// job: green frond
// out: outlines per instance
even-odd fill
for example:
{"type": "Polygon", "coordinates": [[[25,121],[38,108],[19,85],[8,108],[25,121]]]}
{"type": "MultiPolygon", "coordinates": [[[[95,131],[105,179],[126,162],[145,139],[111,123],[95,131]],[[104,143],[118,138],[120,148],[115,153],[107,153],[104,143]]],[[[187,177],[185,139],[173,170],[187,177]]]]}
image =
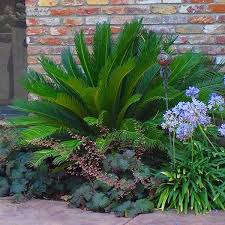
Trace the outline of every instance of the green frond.
{"type": "Polygon", "coordinates": [[[29,163],[30,166],[39,167],[44,161],[45,160],[49,158],[57,156],[59,154],[53,149],[45,149],[37,151],[32,154],[32,158],[30,162],[29,163]]]}
{"type": "Polygon", "coordinates": [[[18,116],[20,117],[16,117],[8,118],[9,123],[13,126],[18,127],[23,127],[35,125],[42,124],[46,121],[41,118],[37,116],[18,116]]]}
{"type": "Polygon", "coordinates": [[[108,105],[109,103],[110,107],[106,108],[106,110],[111,110],[113,114],[119,111],[117,109],[119,102],[116,101],[121,98],[121,94],[120,96],[121,90],[121,86],[124,78],[134,69],[135,65],[134,59],[131,58],[125,63],[121,66],[117,67],[112,73],[109,78],[108,83],[106,86],[107,88],[109,98],[108,99],[108,105]]]}
{"type": "Polygon", "coordinates": [[[156,45],[154,48],[151,44],[152,39],[154,39],[154,35],[148,35],[149,39],[145,40],[142,45],[143,45],[142,49],[140,53],[134,69],[129,76],[125,84],[126,87],[123,92],[122,101],[123,105],[135,90],[145,76],[145,74],[152,70],[153,70],[152,76],[159,72],[159,67],[160,66],[156,65],[156,60],[160,50],[159,45],[156,45]],[[158,67],[158,71],[156,70],[158,67]]]}
{"type": "Polygon", "coordinates": [[[66,48],[68,49],[64,49],[61,54],[62,64],[67,73],[74,77],[75,78],[82,79],[86,80],[86,76],[85,75],[81,70],[78,65],[77,65],[70,48],[66,48]]]}
{"type": "Polygon", "coordinates": [[[73,112],[75,115],[81,118],[85,117],[87,115],[87,111],[84,106],[84,105],[79,102],[74,96],[69,95],[65,93],[57,93],[57,94],[56,98],[52,99],[49,99],[50,101],[62,106],[73,112]]]}
{"type": "Polygon", "coordinates": [[[37,126],[33,126],[22,131],[21,132],[21,138],[27,143],[28,143],[35,140],[40,140],[50,136],[57,132],[58,129],[59,131],[59,127],[48,126],[44,125],[35,125],[37,126]]]}
{"type": "Polygon", "coordinates": [[[114,112],[116,102],[114,101],[120,97],[119,93],[121,86],[123,80],[125,76],[127,76],[130,71],[134,68],[135,64],[133,59],[128,60],[124,65],[120,66],[119,66],[110,74],[110,78],[107,74],[104,75],[104,79],[100,80],[99,86],[96,97],[96,104],[98,109],[98,113],[104,110],[112,111],[113,114],[114,112]]]}
{"type": "Polygon", "coordinates": [[[73,140],[64,141],[60,143],[55,147],[52,149],[45,149],[39,150],[33,153],[31,161],[28,163],[32,166],[39,167],[46,159],[51,158],[53,159],[52,163],[55,165],[59,165],[66,162],[74,151],[80,148],[81,142],[73,139],[73,140]]]}
{"type": "Polygon", "coordinates": [[[72,139],[74,140],[70,140],[62,142],[57,146],[55,150],[58,154],[54,159],[53,162],[54,165],[59,165],[66,162],[74,151],[75,151],[80,148],[81,142],[77,140],[72,139]]]}
{"type": "Polygon", "coordinates": [[[27,112],[31,112],[39,116],[47,121],[49,120],[53,121],[57,126],[58,123],[58,126],[73,128],[82,132],[92,132],[91,128],[82,120],[69,110],[61,106],[51,103],[43,101],[33,101],[29,102],[23,101],[16,101],[14,107],[20,110],[27,112]]]}
{"type": "Polygon", "coordinates": [[[136,103],[141,99],[141,95],[140,94],[136,94],[129,98],[126,104],[121,110],[118,115],[116,123],[117,128],[118,127],[120,127],[121,123],[125,117],[126,113],[129,108],[130,107],[135,103],[136,103]]]}
{"type": "Polygon", "coordinates": [[[40,61],[44,70],[45,70],[48,76],[56,82],[61,88],[62,89],[69,94],[73,94],[77,93],[79,94],[80,92],[86,85],[85,81],[79,78],[76,78],[70,74],[67,74],[60,66],[56,64],[51,60],[45,57],[42,57],[40,61]]]}
{"type": "Polygon", "coordinates": [[[53,81],[46,79],[45,75],[39,74],[36,72],[32,70],[31,70],[26,73],[26,77],[22,80],[22,84],[25,89],[30,92],[42,97],[46,98],[50,97],[54,98],[55,97],[57,92],[60,91],[60,87],[53,81]]]}
{"type": "MultiPolygon", "coordinates": [[[[199,64],[201,64],[203,63],[205,59],[204,55],[203,55],[199,53],[193,53],[189,52],[181,55],[176,56],[175,58],[170,65],[171,70],[172,72],[169,82],[172,86],[173,83],[175,85],[179,83],[178,81],[181,80],[181,82],[184,82],[186,78],[188,78],[189,75],[192,76],[193,69],[197,67],[198,68],[199,64]]],[[[197,71],[200,72],[200,70],[197,71]]]]}
{"type": "Polygon", "coordinates": [[[83,32],[80,32],[82,33],[76,35],[75,38],[76,51],[83,69],[87,77],[89,85],[93,87],[94,87],[94,77],[92,65],[91,59],[91,55],[90,55],[89,51],[85,42],[85,38],[83,32]]]}
{"type": "Polygon", "coordinates": [[[94,36],[93,51],[93,57],[92,55],[93,61],[94,71],[95,75],[94,79],[95,85],[97,84],[98,80],[98,76],[102,68],[105,64],[108,58],[111,51],[111,46],[112,42],[111,37],[112,36],[111,32],[110,25],[106,23],[102,23],[104,24],[97,24],[96,27],[96,31],[94,36]]]}
{"type": "Polygon", "coordinates": [[[112,65],[110,71],[114,68],[115,65],[121,65],[128,60],[127,56],[129,55],[127,54],[131,47],[134,41],[139,37],[140,37],[143,26],[141,20],[135,20],[133,21],[125,24],[122,31],[116,41],[112,51],[112,65]]]}

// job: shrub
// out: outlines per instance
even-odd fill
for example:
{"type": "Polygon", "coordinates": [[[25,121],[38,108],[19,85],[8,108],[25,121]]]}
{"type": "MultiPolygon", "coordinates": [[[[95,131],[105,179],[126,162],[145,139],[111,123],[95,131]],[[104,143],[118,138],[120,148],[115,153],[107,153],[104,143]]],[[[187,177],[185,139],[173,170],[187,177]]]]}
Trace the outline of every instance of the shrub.
{"type": "MultiPolygon", "coordinates": [[[[88,118],[96,118],[104,126],[110,129],[119,129],[125,118],[135,118],[139,120],[143,120],[150,119],[164,110],[164,93],[163,84],[159,73],[160,67],[157,61],[157,57],[161,48],[169,52],[171,51],[171,46],[174,41],[173,37],[164,38],[152,32],[147,32],[139,20],[125,24],[123,30],[115,41],[112,41],[111,29],[109,24],[97,24],[92,51],[90,51],[85,43],[85,35],[81,32],[75,36],[75,45],[77,53],[82,68],[81,70],[69,49],[62,51],[62,65],[57,65],[52,61],[46,57],[41,57],[40,62],[46,74],[41,75],[34,71],[29,71],[23,81],[23,85],[27,91],[36,94],[40,97],[40,101],[18,101],[14,106],[29,113],[33,113],[34,116],[14,121],[17,124],[22,126],[27,125],[32,126],[28,131],[24,131],[26,136],[30,136],[43,138],[52,134],[61,128],[67,128],[74,129],[79,133],[87,135],[96,135],[95,130],[87,123],[88,118]]],[[[214,66],[209,59],[201,54],[191,53],[176,56],[172,59],[171,68],[172,72],[169,83],[169,99],[172,104],[176,103],[181,96],[183,91],[191,84],[196,84],[202,91],[201,97],[205,98],[208,93],[213,90],[220,90],[223,78],[222,74],[218,72],[220,66],[214,66]]]]}

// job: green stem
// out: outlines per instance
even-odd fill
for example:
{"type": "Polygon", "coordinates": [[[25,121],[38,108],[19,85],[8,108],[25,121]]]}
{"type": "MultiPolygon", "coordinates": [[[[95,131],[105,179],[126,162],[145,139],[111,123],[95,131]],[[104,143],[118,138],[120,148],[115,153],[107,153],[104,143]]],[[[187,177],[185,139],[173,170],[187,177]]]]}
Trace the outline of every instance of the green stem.
{"type": "Polygon", "coordinates": [[[191,143],[192,149],[191,150],[192,158],[191,156],[192,160],[192,162],[193,164],[194,152],[193,139],[191,136],[191,143]]]}
{"type": "Polygon", "coordinates": [[[223,114],[221,112],[220,116],[221,115],[222,124],[224,122],[223,118],[223,114]]]}
{"type": "Polygon", "coordinates": [[[176,165],[175,152],[176,152],[175,147],[175,132],[173,132],[173,140],[172,144],[173,154],[173,164],[174,170],[176,165]]]}
{"type": "Polygon", "coordinates": [[[215,147],[204,131],[202,127],[199,125],[198,125],[200,129],[200,130],[203,135],[207,140],[213,148],[216,152],[217,151],[215,147]]]}
{"type": "Polygon", "coordinates": [[[213,119],[214,124],[217,124],[215,122],[215,118],[214,113],[212,113],[213,119]]]}

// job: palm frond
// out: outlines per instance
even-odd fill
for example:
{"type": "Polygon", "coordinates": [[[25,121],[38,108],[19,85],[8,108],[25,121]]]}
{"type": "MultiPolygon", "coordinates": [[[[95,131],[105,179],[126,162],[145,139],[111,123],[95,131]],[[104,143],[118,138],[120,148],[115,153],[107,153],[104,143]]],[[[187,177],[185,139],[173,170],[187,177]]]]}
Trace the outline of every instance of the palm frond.
{"type": "Polygon", "coordinates": [[[43,101],[34,101],[30,102],[22,101],[16,101],[14,107],[21,110],[26,112],[30,112],[34,113],[47,121],[50,120],[55,122],[56,125],[57,123],[59,127],[64,126],[72,128],[79,130],[83,132],[92,132],[92,129],[81,119],[69,110],[61,106],[51,103],[43,101]]]}
{"type": "Polygon", "coordinates": [[[30,166],[39,167],[44,161],[45,160],[52,157],[55,157],[59,154],[53,149],[45,149],[37,151],[32,154],[32,158],[30,162],[29,163],[30,166]]]}
{"type": "Polygon", "coordinates": [[[57,132],[58,129],[59,131],[59,127],[48,126],[44,125],[38,125],[31,127],[24,130],[20,133],[23,140],[27,143],[28,143],[35,140],[40,140],[50,136],[57,132]]]}
{"type": "Polygon", "coordinates": [[[87,76],[88,81],[89,85],[93,87],[94,85],[94,77],[92,65],[91,60],[91,56],[89,52],[88,48],[85,42],[85,38],[83,32],[80,33],[75,36],[75,41],[77,54],[79,58],[81,64],[84,71],[87,76]]]}
{"type": "Polygon", "coordinates": [[[39,96],[49,98],[47,97],[52,97],[52,98],[56,97],[56,93],[59,91],[62,91],[59,86],[52,81],[48,80],[44,75],[39,74],[36,72],[32,70],[31,70],[27,72],[26,77],[22,80],[22,84],[24,88],[28,91],[33,93],[39,96]]]}
{"type": "Polygon", "coordinates": [[[66,48],[68,49],[64,49],[61,54],[62,64],[67,73],[76,78],[86,80],[86,76],[85,75],[81,70],[78,65],[77,65],[70,48],[66,48]]]}
{"type": "Polygon", "coordinates": [[[20,117],[16,117],[8,118],[9,123],[13,126],[18,127],[23,127],[35,125],[41,124],[45,122],[46,121],[41,118],[37,116],[18,116],[20,117]]]}
{"type": "Polygon", "coordinates": [[[32,166],[37,167],[41,165],[44,161],[45,160],[49,158],[53,158],[53,161],[52,161],[54,165],[59,165],[66,162],[69,158],[73,152],[77,150],[81,144],[81,142],[73,139],[73,140],[64,141],[60,143],[55,147],[54,147],[51,149],[45,149],[39,150],[33,153],[31,161],[28,163],[32,166]]]}
{"type": "Polygon", "coordinates": [[[95,73],[94,81],[95,85],[97,84],[98,80],[98,76],[101,70],[105,64],[110,54],[111,50],[111,46],[112,42],[111,37],[112,34],[111,33],[110,25],[106,23],[102,23],[104,24],[97,24],[96,27],[96,32],[94,36],[93,51],[93,57],[92,57],[94,69],[94,75],[95,73]]]}

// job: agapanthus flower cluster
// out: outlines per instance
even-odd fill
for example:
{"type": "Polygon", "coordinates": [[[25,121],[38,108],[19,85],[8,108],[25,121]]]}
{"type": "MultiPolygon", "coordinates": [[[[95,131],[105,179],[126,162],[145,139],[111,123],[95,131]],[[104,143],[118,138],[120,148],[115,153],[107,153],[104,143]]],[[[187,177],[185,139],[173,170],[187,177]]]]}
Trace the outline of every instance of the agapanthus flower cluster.
{"type": "Polygon", "coordinates": [[[186,123],[182,123],[177,127],[176,131],[176,135],[177,139],[182,140],[180,141],[184,141],[188,139],[192,136],[194,131],[194,127],[190,124],[186,123]]]}
{"type": "Polygon", "coordinates": [[[209,110],[213,110],[214,111],[216,110],[223,111],[225,107],[225,101],[223,97],[223,96],[216,94],[217,93],[212,93],[212,94],[209,101],[208,106],[209,110]]]}
{"type": "Polygon", "coordinates": [[[194,98],[198,98],[200,90],[198,88],[194,87],[189,87],[186,91],[186,96],[189,97],[194,98]]]}
{"type": "Polygon", "coordinates": [[[163,129],[168,129],[170,133],[171,132],[176,132],[176,138],[182,141],[189,139],[192,136],[195,129],[198,125],[200,125],[204,127],[210,124],[210,118],[208,115],[208,109],[206,105],[202,102],[194,98],[192,98],[192,102],[182,102],[178,103],[175,107],[167,111],[164,115],[164,121],[161,125],[163,129]]]}
{"type": "Polygon", "coordinates": [[[218,130],[221,136],[225,137],[225,123],[223,124],[222,124],[218,130]]]}

